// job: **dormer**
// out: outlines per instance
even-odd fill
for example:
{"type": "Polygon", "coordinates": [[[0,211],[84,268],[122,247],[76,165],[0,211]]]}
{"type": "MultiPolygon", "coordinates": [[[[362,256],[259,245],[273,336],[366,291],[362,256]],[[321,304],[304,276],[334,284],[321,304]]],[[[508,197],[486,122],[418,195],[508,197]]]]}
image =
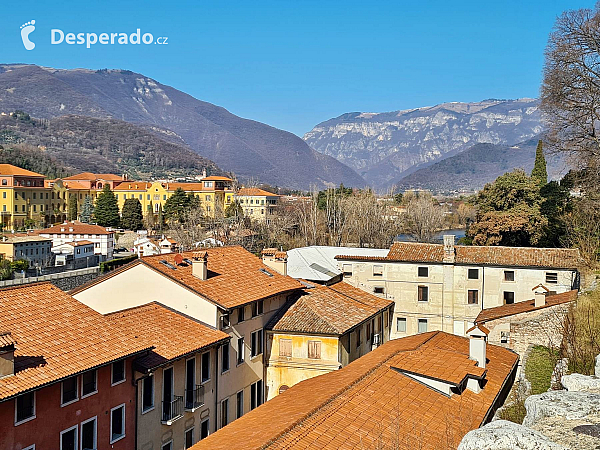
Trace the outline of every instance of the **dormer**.
{"type": "Polygon", "coordinates": [[[15,374],[14,369],[14,359],[15,345],[16,343],[13,339],[10,332],[0,332],[0,378],[12,376],[15,374]]]}

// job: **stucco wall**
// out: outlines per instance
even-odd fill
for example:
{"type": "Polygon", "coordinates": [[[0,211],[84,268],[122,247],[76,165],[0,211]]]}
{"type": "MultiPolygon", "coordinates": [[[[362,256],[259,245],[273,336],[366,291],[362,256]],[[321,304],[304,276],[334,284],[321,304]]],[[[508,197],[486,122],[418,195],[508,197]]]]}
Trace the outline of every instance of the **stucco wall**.
{"type": "Polygon", "coordinates": [[[352,274],[343,280],[370,293],[396,301],[390,336],[396,338],[417,334],[419,319],[427,320],[427,331],[440,330],[461,335],[470,327],[482,308],[489,308],[504,304],[504,292],[514,292],[514,302],[529,300],[533,298],[532,288],[541,282],[558,293],[572,289],[576,276],[575,271],[566,270],[478,266],[468,266],[448,264],[420,264],[393,262],[360,262],[339,260],[340,267],[352,265],[352,274]],[[426,286],[428,290],[428,302],[418,302],[418,286],[426,286]],[[478,290],[478,303],[472,305],[467,302],[469,290],[478,290]],[[547,283],[546,275],[548,271],[558,273],[558,281],[554,284],[547,283]],[[406,318],[406,332],[397,332],[397,318],[406,318]],[[478,269],[478,279],[468,279],[468,269],[478,269]],[[514,281],[504,281],[505,270],[514,271],[514,281]],[[417,276],[419,267],[426,267],[429,273],[426,277],[417,276]],[[374,265],[383,266],[382,276],[374,275],[374,265]],[[383,288],[383,294],[375,293],[375,287],[383,288]]]}

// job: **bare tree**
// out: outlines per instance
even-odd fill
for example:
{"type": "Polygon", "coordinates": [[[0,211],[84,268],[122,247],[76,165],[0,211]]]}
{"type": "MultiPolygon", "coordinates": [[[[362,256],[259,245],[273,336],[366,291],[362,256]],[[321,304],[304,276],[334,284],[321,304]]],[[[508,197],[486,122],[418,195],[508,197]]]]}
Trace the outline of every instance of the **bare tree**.
{"type": "Polygon", "coordinates": [[[432,197],[430,193],[421,193],[412,197],[408,200],[405,218],[405,231],[412,236],[419,242],[432,242],[436,233],[442,229],[444,224],[444,211],[442,207],[438,205],[432,197]]]}
{"type": "Polygon", "coordinates": [[[541,109],[548,128],[547,141],[551,150],[570,153],[581,168],[587,168],[597,181],[600,154],[600,13],[597,5],[594,10],[588,9],[565,11],[557,20],[547,46],[544,71],[544,78],[541,90],[541,109]]]}

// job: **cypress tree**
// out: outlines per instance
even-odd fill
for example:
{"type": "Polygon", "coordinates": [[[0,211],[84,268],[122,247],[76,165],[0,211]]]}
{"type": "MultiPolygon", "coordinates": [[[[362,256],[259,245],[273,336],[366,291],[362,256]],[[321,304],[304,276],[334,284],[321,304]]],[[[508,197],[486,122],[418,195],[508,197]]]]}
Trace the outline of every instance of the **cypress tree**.
{"type": "Polygon", "coordinates": [[[543,151],[542,145],[542,141],[539,139],[536,151],[536,155],[533,169],[531,173],[531,177],[537,180],[540,187],[544,186],[547,182],[548,177],[547,172],[546,162],[543,151]]]}
{"type": "Polygon", "coordinates": [[[143,219],[142,206],[139,200],[134,198],[130,198],[125,200],[122,210],[121,219],[121,224],[123,228],[134,231],[138,230],[143,229],[143,219]]]}
{"type": "Polygon", "coordinates": [[[118,202],[109,185],[105,184],[103,189],[96,201],[94,214],[95,222],[99,225],[106,227],[118,227],[120,222],[118,202]]]}
{"type": "Polygon", "coordinates": [[[72,193],[69,197],[68,212],[68,219],[71,220],[77,220],[78,216],[77,200],[77,195],[72,193]]]}

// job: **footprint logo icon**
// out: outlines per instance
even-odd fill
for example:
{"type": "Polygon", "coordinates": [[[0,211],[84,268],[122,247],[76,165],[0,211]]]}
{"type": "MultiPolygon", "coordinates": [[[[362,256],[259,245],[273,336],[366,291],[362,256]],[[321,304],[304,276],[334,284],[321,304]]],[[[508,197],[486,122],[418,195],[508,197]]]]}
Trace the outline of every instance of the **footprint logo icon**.
{"type": "Polygon", "coordinates": [[[28,50],[32,50],[35,48],[35,44],[29,39],[29,35],[35,30],[35,20],[31,20],[31,21],[26,23],[21,26],[21,35],[24,47],[28,50]]]}

